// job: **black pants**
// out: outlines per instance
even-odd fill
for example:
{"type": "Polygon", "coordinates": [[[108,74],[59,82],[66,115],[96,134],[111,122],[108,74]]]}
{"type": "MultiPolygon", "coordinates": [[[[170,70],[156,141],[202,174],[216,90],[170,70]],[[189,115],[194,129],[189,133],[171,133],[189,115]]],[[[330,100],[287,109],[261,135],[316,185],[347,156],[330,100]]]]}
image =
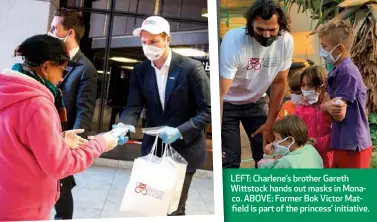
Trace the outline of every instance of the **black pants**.
{"type": "Polygon", "coordinates": [[[196,172],[187,172],[185,177],[181,195],[178,207],[178,209],[170,215],[168,216],[184,216],[185,214],[186,206],[187,198],[188,200],[189,189],[192,182],[192,179],[195,173],[196,172]]]}
{"type": "Polygon", "coordinates": [[[265,97],[255,103],[242,105],[236,105],[224,102],[223,109],[222,132],[221,131],[222,141],[222,150],[225,154],[225,158],[223,160],[223,168],[239,168],[241,161],[241,148],[240,127],[240,123],[242,124],[249,138],[253,158],[255,162],[255,167],[257,167],[257,163],[263,158],[263,138],[261,134],[257,135],[252,139],[251,134],[257,130],[262,125],[266,122],[268,109],[268,97],[265,97]]]}
{"type": "Polygon", "coordinates": [[[71,191],[76,184],[73,176],[68,176],[70,177],[65,178],[60,181],[61,185],[61,192],[60,197],[56,203],[55,205],[55,209],[56,213],[55,216],[55,220],[65,220],[72,219],[73,217],[73,209],[74,209],[72,192],[71,191]]]}

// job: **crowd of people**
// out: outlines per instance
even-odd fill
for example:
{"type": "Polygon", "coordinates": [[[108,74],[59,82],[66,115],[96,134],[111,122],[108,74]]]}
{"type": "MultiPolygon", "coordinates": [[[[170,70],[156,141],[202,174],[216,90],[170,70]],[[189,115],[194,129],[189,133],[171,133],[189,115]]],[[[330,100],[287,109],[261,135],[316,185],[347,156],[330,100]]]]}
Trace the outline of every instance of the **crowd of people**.
{"type": "MultiPolygon", "coordinates": [[[[95,108],[97,88],[97,72],[93,64],[80,50],[79,43],[84,34],[85,28],[83,18],[78,12],[66,9],[59,9],[54,16],[49,33],[29,37],[15,49],[15,56],[22,57],[23,62],[14,64],[11,69],[6,69],[0,72],[0,151],[0,221],[49,220],[51,211],[54,206],[56,211],[55,220],[73,219],[74,201],[71,191],[76,185],[73,175],[87,169],[102,153],[110,151],[119,145],[125,144],[128,140],[127,134],[134,131],[144,107],[146,111],[146,127],[166,126],[160,130],[156,155],[161,157],[163,153],[162,143],[171,145],[188,163],[178,208],[168,216],[180,216],[185,215],[189,189],[195,172],[204,162],[207,156],[204,129],[211,121],[211,104],[209,79],[201,62],[175,53],[170,48],[171,35],[169,22],[160,16],[149,17],[133,32],[134,36],[139,37],[144,54],[147,60],[135,66],[131,75],[126,109],[122,110],[119,123],[113,125],[108,132],[98,134],[90,140],[87,133],[90,129],[95,108]]],[[[141,150],[141,156],[150,155],[155,136],[144,135],[141,150]]]]}
{"type": "Polygon", "coordinates": [[[223,168],[239,168],[241,160],[240,121],[249,137],[256,168],[369,168],[372,156],[372,145],[366,111],[366,88],[359,70],[349,57],[354,38],[353,26],[347,21],[334,19],[322,25],[316,30],[321,44],[320,56],[329,64],[335,66],[329,72],[321,65],[312,65],[287,77],[292,62],[293,46],[293,38],[289,33],[288,19],[279,5],[271,0],[256,0],[244,15],[247,21],[246,27],[233,29],[226,33],[220,46],[220,90],[222,113],[222,134],[223,168]],[[285,85],[289,85],[291,99],[280,106],[286,91],[285,85]],[[270,96],[265,92],[271,87],[270,96]]]}

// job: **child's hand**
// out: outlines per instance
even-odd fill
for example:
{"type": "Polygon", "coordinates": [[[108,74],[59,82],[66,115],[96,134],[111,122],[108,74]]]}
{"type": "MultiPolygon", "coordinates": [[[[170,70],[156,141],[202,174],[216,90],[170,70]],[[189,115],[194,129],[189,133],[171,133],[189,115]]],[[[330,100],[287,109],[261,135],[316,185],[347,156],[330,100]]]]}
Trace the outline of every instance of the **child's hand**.
{"type": "Polygon", "coordinates": [[[347,106],[347,105],[341,98],[337,97],[338,98],[334,98],[331,102],[332,102],[331,105],[332,105],[331,108],[331,113],[334,115],[341,115],[345,114],[347,106]]]}
{"type": "Polygon", "coordinates": [[[342,121],[345,117],[347,108],[347,105],[345,101],[338,97],[330,101],[331,103],[330,113],[333,118],[338,121],[342,121]]]}
{"type": "Polygon", "coordinates": [[[277,160],[282,158],[284,156],[282,155],[275,155],[274,158],[274,160],[277,160]]]}
{"type": "Polygon", "coordinates": [[[264,147],[263,151],[265,155],[272,155],[273,153],[273,147],[271,143],[269,144],[268,144],[264,147]]]}

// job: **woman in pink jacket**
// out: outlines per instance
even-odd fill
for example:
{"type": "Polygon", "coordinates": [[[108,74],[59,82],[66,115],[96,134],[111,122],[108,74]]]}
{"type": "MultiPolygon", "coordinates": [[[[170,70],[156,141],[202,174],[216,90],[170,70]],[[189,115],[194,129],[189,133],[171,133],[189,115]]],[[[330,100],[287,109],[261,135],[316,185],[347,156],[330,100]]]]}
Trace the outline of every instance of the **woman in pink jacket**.
{"type": "MultiPolygon", "coordinates": [[[[117,144],[117,137],[109,133],[97,136],[92,140],[76,147],[69,138],[64,138],[61,129],[61,122],[67,119],[61,92],[55,87],[62,78],[63,72],[68,61],[63,44],[60,40],[46,35],[38,35],[27,39],[16,49],[15,54],[24,57],[24,64],[15,64],[11,70],[5,70],[0,73],[0,187],[0,221],[41,220],[48,220],[52,208],[59,196],[59,179],[82,171],[89,167],[103,152],[113,149],[117,144]]],[[[74,139],[80,137],[73,135],[74,139]]]]}
{"type": "Polygon", "coordinates": [[[303,99],[295,108],[295,114],[303,119],[308,128],[308,134],[317,150],[323,159],[324,168],[331,168],[333,160],[333,152],[330,148],[331,126],[331,116],[320,109],[321,104],[329,100],[325,90],[326,86],[326,77],[327,73],[326,69],[320,66],[310,66],[301,73],[301,88],[303,99]]]}

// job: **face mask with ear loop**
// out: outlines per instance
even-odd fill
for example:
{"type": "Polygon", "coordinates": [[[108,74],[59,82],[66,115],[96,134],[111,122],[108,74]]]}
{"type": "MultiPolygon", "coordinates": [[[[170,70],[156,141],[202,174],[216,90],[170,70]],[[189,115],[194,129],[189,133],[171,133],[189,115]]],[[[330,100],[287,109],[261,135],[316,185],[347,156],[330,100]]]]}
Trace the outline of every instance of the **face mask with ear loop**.
{"type": "Polygon", "coordinates": [[[155,46],[149,45],[143,45],[143,50],[144,54],[150,61],[154,61],[157,60],[162,57],[162,56],[166,50],[168,46],[168,42],[166,40],[166,46],[164,48],[160,48],[155,46]]]}
{"type": "Polygon", "coordinates": [[[335,49],[340,45],[338,44],[337,46],[333,48],[330,52],[328,52],[321,47],[320,52],[320,56],[324,58],[327,64],[334,64],[338,61],[342,54],[342,53],[339,54],[336,59],[334,58],[332,54],[335,49]]]}
{"type": "Polygon", "coordinates": [[[57,37],[57,36],[50,32],[48,32],[48,35],[58,39],[64,42],[65,44],[68,37],[71,32],[71,30],[69,30],[67,34],[64,38],[57,37]]]}
{"type": "Polygon", "coordinates": [[[292,137],[286,137],[286,138],[279,141],[275,142],[272,144],[274,152],[274,154],[283,155],[288,154],[286,153],[290,152],[290,148],[295,142],[294,138],[292,137]],[[290,145],[286,146],[279,145],[283,142],[289,139],[292,139],[292,143],[290,145]]]}

